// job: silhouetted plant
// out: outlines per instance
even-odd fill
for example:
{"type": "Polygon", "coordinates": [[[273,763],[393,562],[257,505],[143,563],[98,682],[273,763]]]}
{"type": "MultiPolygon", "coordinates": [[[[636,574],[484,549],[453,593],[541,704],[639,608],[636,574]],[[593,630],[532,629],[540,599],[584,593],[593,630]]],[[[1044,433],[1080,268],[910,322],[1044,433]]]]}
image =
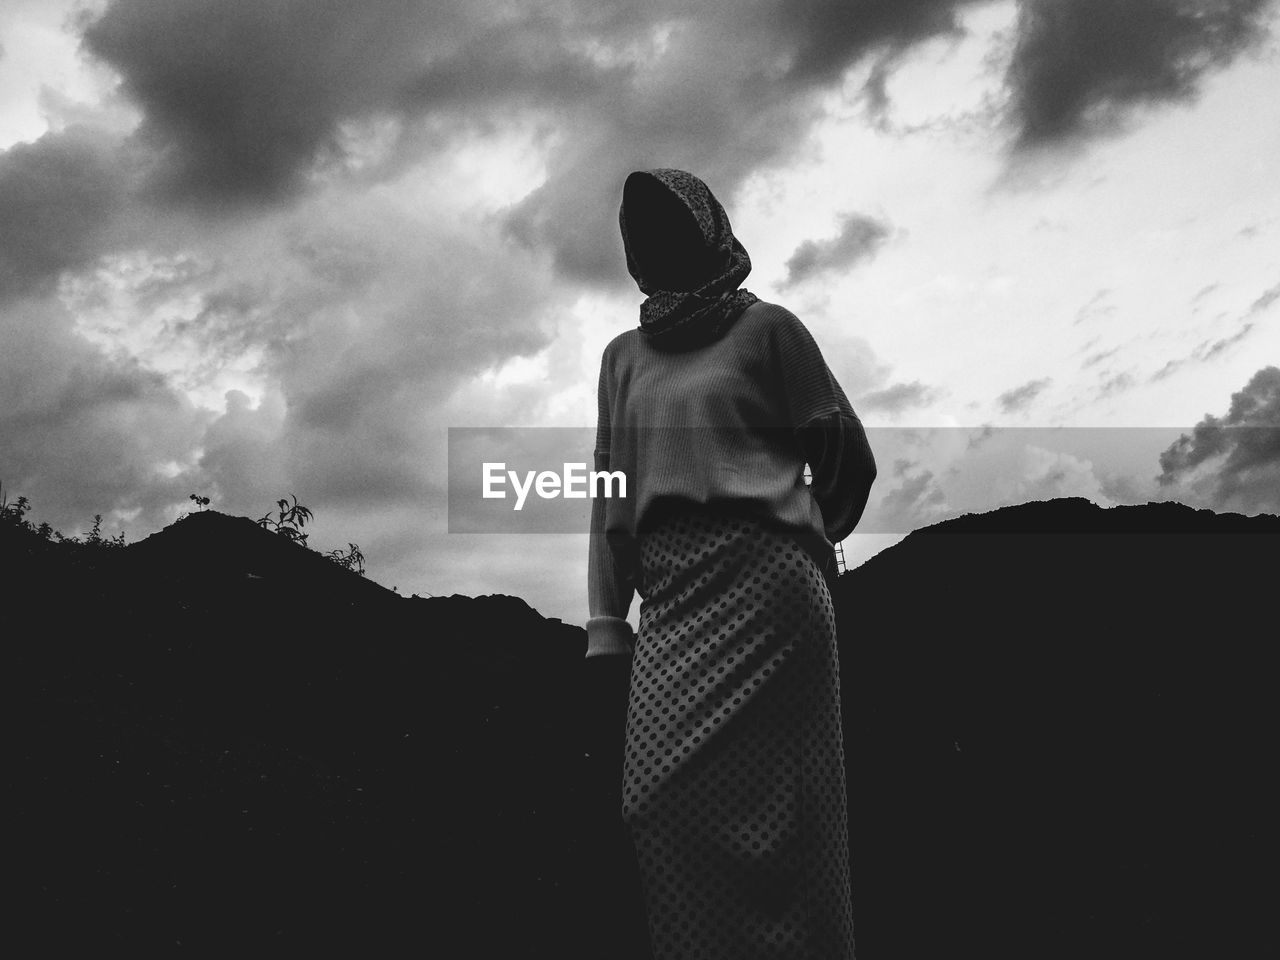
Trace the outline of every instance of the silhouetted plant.
{"type": "Polygon", "coordinates": [[[116,548],[125,546],[125,536],[122,531],[113,537],[104,537],[101,532],[102,514],[94,515],[94,522],[90,532],[83,541],[78,537],[68,536],[54,529],[46,520],[37,525],[25,518],[31,507],[31,501],[25,496],[20,496],[11,502],[0,484],[0,524],[7,524],[33,533],[45,540],[63,544],[71,544],[97,548],[116,548]]]}
{"type": "MultiPolygon", "coordinates": [[[[0,524],[21,528],[59,545],[68,544],[98,550],[124,547],[127,543],[123,531],[112,537],[103,536],[102,529],[103,515],[94,514],[91,530],[83,537],[66,535],[55,529],[47,522],[42,522],[37,526],[25,518],[31,507],[30,499],[22,495],[10,501],[7,493],[0,484],[0,524]]],[[[269,513],[258,520],[258,525],[273,531],[302,546],[307,547],[308,535],[301,530],[314,515],[310,509],[299,502],[295,494],[290,499],[277,500],[278,513],[274,517],[269,513]]],[[[365,577],[365,557],[358,544],[349,542],[347,550],[334,549],[322,555],[340,566],[365,577]]],[[[192,493],[188,498],[201,510],[210,503],[210,498],[192,493]]]]}
{"type": "Polygon", "coordinates": [[[46,540],[52,540],[56,533],[48,522],[41,522],[38,526],[26,519],[26,515],[31,509],[31,501],[25,496],[20,496],[11,502],[0,483],[0,525],[6,525],[22,530],[34,533],[46,540]]]}
{"type": "Polygon", "coordinates": [[[85,545],[97,548],[116,548],[125,546],[125,538],[123,530],[114,537],[107,538],[101,535],[102,514],[95,514],[93,526],[85,541],[85,545]]]}
{"type": "Polygon", "coordinates": [[[24,519],[26,513],[31,508],[26,497],[20,497],[13,503],[0,503],[0,520],[16,526],[29,526],[30,522],[24,519]]]}
{"type": "MultiPolygon", "coordinates": [[[[311,510],[298,502],[296,495],[291,495],[292,503],[286,499],[277,500],[278,515],[273,518],[269,512],[256,522],[265,529],[269,529],[305,547],[310,534],[302,533],[302,527],[315,516],[311,510]]],[[[365,557],[357,544],[349,542],[347,551],[335,549],[322,555],[344,568],[355,572],[361,576],[365,576],[365,557]]],[[[207,503],[207,498],[200,498],[193,494],[191,498],[199,504],[202,499],[207,503]]]]}
{"type": "Polygon", "coordinates": [[[286,498],[277,501],[279,512],[278,518],[273,518],[269,512],[256,522],[265,529],[269,529],[305,547],[309,535],[302,532],[302,528],[313,515],[308,508],[298,503],[296,495],[291,495],[293,500],[292,506],[286,498]]]}
{"type": "Polygon", "coordinates": [[[0,485],[0,522],[29,530],[33,529],[32,524],[24,517],[30,509],[30,500],[24,496],[20,496],[10,503],[1,483],[0,485]]]}
{"type": "Polygon", "coordinates": [[[353,570],[361,576],[365,576],[364,556],[357,545],[349,542],[347,553],[335,548],[324,555],[346,569],[353,570]]]}

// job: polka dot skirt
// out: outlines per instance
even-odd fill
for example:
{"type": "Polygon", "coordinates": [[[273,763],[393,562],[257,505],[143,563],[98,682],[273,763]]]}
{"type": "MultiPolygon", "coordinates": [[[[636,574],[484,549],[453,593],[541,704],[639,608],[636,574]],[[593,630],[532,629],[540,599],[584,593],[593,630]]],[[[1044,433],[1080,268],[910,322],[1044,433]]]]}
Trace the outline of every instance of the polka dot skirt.
{"type": "Polygon", "coordinates": [[[640,538],[643,589],[627,716],[622,815],[635,844],[655,960],[850,960],[854,958],[845,779],[834,612],[828,586],[816,562],[792,537],[748,518],[696,510],[668,516],[640,538]]]}

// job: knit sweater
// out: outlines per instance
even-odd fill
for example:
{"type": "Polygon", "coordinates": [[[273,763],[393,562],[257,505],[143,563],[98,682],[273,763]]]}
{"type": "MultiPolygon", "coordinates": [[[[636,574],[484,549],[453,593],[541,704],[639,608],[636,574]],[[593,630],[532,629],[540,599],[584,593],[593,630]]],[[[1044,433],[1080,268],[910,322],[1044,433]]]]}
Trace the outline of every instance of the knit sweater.
{"type": "Polygon", "coordinates": [[[850,534],[861,516],[876,468],[860,422],[807,328],[791,311],[761,300],[748,308],[723,336],[709,344],[677,353],[653,348],[637,327],[616,336],[603,351],[598,388],[598,421],[594,455],[596,471],[622,471],[627,481],[627,497],[594,497],[592,504],[588,584],[587,657],[632,652],[635,636],[626,618],[634,594],[641,591],[638,537],[670,510],[686,505],[743,512],[795,537],[829,575],[834,569],[834,545],[850,534]],[[806,462],[812,473],[811,485],[803,480],[806,462]]]}

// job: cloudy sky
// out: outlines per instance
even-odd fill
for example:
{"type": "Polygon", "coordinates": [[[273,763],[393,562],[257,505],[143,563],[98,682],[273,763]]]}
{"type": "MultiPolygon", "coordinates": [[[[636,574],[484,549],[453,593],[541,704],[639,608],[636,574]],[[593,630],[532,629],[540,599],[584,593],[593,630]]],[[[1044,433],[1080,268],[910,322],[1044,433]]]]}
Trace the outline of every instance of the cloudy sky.
{"type": "Polygon", "coordinates": [[[1105,505],[1170,498],[1223,510],[1280,512],[1280,443],[1280,408],[1280,7],[1272,0],[744,0],[701,5],[650,0],[88,0],[0,0],[0,482],[63,532],[84,532],[96,512],[133,542],[169,524],[199,492],[221,511],[258,517],[289,493],[314,510],[313,546],[361,545],[372,578],[405,594],[512,593],[569,622],[586,621],[586,535],[470,535],[447,532],[447,429],[484,426],[594,428],[596,379],[603,345],[637,321],[640,295],[626,271],[616,219],[622,181],[632,169],[671,165],[698,172],[724,203],[755,267],[745,286],[802,317],[870,430],[881,468],[864,529],[845,544],[855,560],[942,516],[1044,497],[1083,495],[1105,505]]]}

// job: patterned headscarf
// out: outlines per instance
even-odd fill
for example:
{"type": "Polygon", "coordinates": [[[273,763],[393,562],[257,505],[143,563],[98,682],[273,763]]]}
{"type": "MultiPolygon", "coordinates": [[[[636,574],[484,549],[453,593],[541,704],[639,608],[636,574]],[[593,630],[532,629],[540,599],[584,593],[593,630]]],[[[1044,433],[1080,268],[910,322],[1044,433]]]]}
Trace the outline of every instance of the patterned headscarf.
{"type": "MultiPolygon", "coordinates": [[[[661,168],[634,172],[627,178],[650,177],[672,194],[692,215],[704,246],[702,264],[707,264],[705,275],[696,277],[693,289],[684,292],[659,289],[637,261],[627,226],[627,204],[625,199],[618,213],[629,272],[647,298],[640,306],[640,328],[650,345],[667,350],[683,350],[709,343],[719,338],[758,297],[739,286],[751,271],[751,261],[746,251],[733,234],[727,214],[705,183],[693,174],[678,169],[661,168]]],[[[672,223],[673,236],[681,225],[672,223]]]]}

